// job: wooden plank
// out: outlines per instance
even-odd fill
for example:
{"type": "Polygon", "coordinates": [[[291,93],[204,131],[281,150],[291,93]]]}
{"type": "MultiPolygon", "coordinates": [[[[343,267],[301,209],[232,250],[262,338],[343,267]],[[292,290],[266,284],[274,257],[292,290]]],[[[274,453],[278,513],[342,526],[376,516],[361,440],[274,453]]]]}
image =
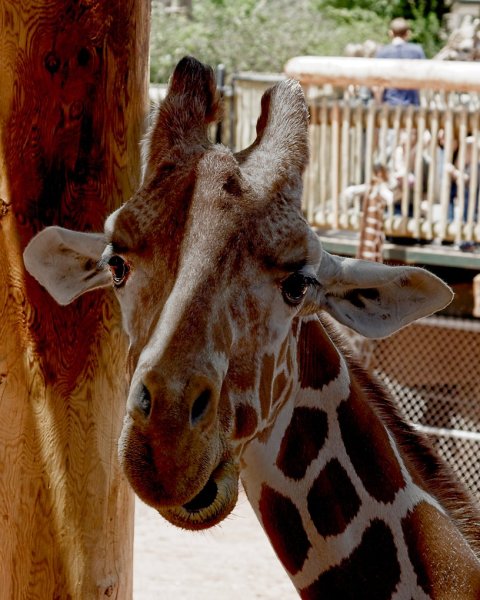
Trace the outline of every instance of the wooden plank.
{"type": "Polygon", "coordinates": [[[333,210],[333,226],[337,228],[339,227],[339,219],[340,215],[339,206],[339,187],[340,165],[340,134],[340,111],[338,103],[335,103],[331,108],[331,168],[329,168],[331,189],[330,198],[332,202],[333,210]]]}
{"type": "Polygon", "coordinates": [[[387,147],[388,125],[388,110],[389,108],[387,104],[383,104],[381,109],[380,116],[380,127],[378,140],[379,152],[378,161],[379,159],[380,163],[386,166],[388,157],[387,154],[387,147]]]}
{"type": "Polygon", "coordinates": [[[402,185],[401,210],[402,217],[406,219],[408,218],[410,205],[410,179],[412,160],[412,148],[413,114],[412,116],[413,107],[409,106],[405,116],[405,127],[402,132],[403,142],[401,146],[405,152],[403,157],[405,169],[402,185]]]}
{"type": "Polygon", "coordinates": [[[329,151],[327,146],[328,134],[328,127],[327,120],[328,118],[327,103],[325,98],[321,103],[320,112],[320,147],[319,158],[321,167],[320,168],[320,184],[319,188],[320,196],[320,208],[323,216],[326,212],[327,194],[327,187],[328,159],[329,151]]]}
{"type": "Polygon", "coordinates": [[[421,216],[421,205],[423,194],[423,152],[425,128],[425,108],[421,107],[417,116],[416,143],[414,161],[414,182],[413,205],[413,219],[414,237],[419,238],[421,234],[420,220],[421,216]]]}
{"type": "Polygon", "coordinates": [[[457,185],[456,210],[454,216],[455,242],[459,243],[462,239],[463,219],[465,204],[465,186],[467,142],[467,114],[464,106],[460,111],[458,127],[459,133],[458,141],[459,145],[458,152],[457,164],[454,164],[455,172],[454,178],[457,185]]]}
{"type": "MultiPolygon", "coordinates": [[[[340,180],[340,190],[342,194],[349,184],[349,167],[350,145],[350,134],[351,114],[350,105],[347,103],[343,104],[341,111],[342,115],[341,132],[341,158],[340,165],[341,163],[340,180]]],[[[347,207],[344,204],[341,208],[343,214],[346,214],[347,207]]]]}
{"type": "Polygon", "coordinates": [[[365,154],[365,169],[364,180],[369,185],[372,179],[373,165],[374,142],[375,134],[375,114],[376,112],[374,104],[370,104],[367,109],[366,137],[364,150],[365,154]]]}
{"type": "Polygon", "coordinates": [[[358,185],[362,183],[363,163],[364,134],[362,114],[362,106],[358,105],[355,110],[355,154],[354,183],[358,185]]]}
{"type": "Polygon", "coordinates": [[[129,197],[138,184],[140,172],[140,143],[148,102],[148,59],[149,3],[145,0],[92,0],[80,3],[75,0],[52,0],[48,2],[4,0],[0,4],[0,281],[0,538],[0,596],[9,600],[132,598],[133,496],[117,462],[117,441],[122,424],[126,395],[126,340],[122,331],[118,307],[110,292],[96,291],[66,307],[60,307],[23,269],[22,250],[33,234],[47,225],[56,224],[83,230],[102,230],[105,216],[129,197]]]}
{"type": "Polygon", "coordinates": [[[440,194],[440,202],[441,212],[437,235],[443,239],[447,239],[448,219],[448,207],[450,199],[451,177],[451,168],[453,156],[453,146],[454,140],[453,123],[454,117],[452,108],[448,107],[445,114],[444,123],[444,146],[442,162],[442,172],[440,194]]]}
{"type": "Polygon", "coordinates": [[[469,193],[469,201],[467,219],[467,223],[465,231],[465,237],[468,241],[474,239],[474,224],[475,220],[479,222],[480,216],[480,212],[478,188],[479,184],[478,178],[479,172],[478,166],[479,162],[480,130],[479,132],[479,114],[477,112],[472,115],[470,126],[472,148],[471,146],[469,193]]]}
{"type": "Polygon", "coordinates": [[[307,219],[311,222],[314,220],[316,208],[316,191],[318,187],[318,172],[320,165],[318,154],[319,152],[319,145],[317,140],[318,134],[318,125],[312,125],[309,128],[310,159],[304,177],[305,181],[304,190],[304,207],[306,210],[307,219]]]}
{"type": "Polygon", "coordinates": [[[438,175],[438,142],[439,120],[438,110],[435,108],[431,113],[427,114],[427,119],[430,114],[429,120],[431,137],[429,145],[429,153],[430,159],[428,172],[427,193],[426,199],[427,203],[425,227],[425,231],[427,239],[433,239],[433,207],[436,196],[436,187],[438,175]]]}

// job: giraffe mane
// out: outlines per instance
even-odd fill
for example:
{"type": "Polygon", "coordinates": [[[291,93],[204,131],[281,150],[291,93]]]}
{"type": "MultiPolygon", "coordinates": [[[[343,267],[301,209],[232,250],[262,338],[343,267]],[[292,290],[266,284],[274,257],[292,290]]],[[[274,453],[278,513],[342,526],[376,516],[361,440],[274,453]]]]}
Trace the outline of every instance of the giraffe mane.
{"type": "Polygon", "coordinates": [[[404,460],[411,465],[422,481],[425,490],[438,500],[458,527],[460,531],[471,546],[476,555],[480,559],[480,511],[470,493],[448,464],[438,456],[427,437],[409,424],[384,386],[355,359],[341,335],[330,323],[323,319],[321,321],[327,332],[346,360],[352,375],[364,391],[372,408],[393,436],[404,460]]]}

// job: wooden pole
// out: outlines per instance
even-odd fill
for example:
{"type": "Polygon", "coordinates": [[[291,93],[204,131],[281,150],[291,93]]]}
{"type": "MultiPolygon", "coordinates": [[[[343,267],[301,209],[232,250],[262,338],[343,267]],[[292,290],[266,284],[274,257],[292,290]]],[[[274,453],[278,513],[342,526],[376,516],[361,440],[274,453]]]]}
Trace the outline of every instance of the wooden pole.
{"type": "Polygon", "coordinates": [[[96,291],[66,307],[57,306],[47,293],[24,271],[21,252],[32,235],[50,223],[82,230],[101,230],[105,216],[131,195],[139,180],[139,140],[142,133],[147,101],[149,0],[2,0],[0,4],[0,565],[0,596],[1,600],[129,599],[132,593],[133,497],[117,463],[117,442],[124,411],[127,384],[125,370],[126,342],[121,329],[119,311],[110,292],[96,291]]]}

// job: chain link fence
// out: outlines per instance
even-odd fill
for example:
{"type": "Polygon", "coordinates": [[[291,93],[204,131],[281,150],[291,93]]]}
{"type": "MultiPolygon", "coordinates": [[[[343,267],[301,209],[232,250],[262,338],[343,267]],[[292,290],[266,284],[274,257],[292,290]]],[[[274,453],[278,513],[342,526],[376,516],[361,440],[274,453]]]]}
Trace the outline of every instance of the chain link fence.
{"type": "Polygon", "coordinates": [[[480,323],[471,320],[444,317],[430,317],[404,328],[392,336],[375,343],[371,365],[374,375],[387,385],[405,416],[420,430],[424,432],[442,457],[446,460],[476,498],[480,499],[480,323]]]}

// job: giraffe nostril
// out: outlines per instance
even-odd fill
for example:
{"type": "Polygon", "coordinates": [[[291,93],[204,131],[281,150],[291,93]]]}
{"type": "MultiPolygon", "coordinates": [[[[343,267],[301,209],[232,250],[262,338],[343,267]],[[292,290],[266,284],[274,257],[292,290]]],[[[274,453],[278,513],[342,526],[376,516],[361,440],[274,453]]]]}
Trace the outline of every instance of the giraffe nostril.
{"type": "Polygon", "coordinates": [[[202,418],[206,412],[209,406],[211,399],[212,395],[210,389],[206,389],[201,392],[195,400],[193,404],[191,409],[191,413],[190,417],[192,425],[196,425],[202,418]]]}
{"type": "Polygon", "coordinates": [[[139,394],[138,399],[138,407],[144,414],[147,418],[150,414],[151,408],[151,396],[149,391],[146,386],[142,384],[139,394]]]}

